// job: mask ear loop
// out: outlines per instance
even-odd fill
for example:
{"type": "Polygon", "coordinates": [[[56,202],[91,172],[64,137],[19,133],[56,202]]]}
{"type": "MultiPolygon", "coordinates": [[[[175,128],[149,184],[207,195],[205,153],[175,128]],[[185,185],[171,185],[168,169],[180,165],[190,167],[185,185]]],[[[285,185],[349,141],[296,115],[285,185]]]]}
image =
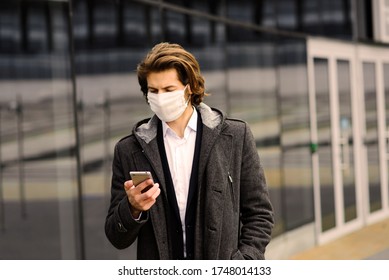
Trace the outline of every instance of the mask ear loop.
{"type": "MultiPolygon", "coordinates": [[[[188,98],[189,99],[185,100],[186,107],[191,99],[191,94],[192,93],[188,92],[188,98]]],[[[188,88],[190,88],[190,85],[188,84],[184,87],[183,91],[184,89],[184,99],[185,97],[185,96],[187,92],[188,88]]]]}

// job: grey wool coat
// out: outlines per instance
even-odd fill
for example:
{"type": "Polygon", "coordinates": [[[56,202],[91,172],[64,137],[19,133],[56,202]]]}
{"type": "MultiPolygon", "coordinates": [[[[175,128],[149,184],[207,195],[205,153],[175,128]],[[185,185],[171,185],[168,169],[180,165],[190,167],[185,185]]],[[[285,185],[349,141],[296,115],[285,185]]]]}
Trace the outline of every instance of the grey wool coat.
{"type": "MultiPolygon", "coordinates": [[[[273,224],[273,212],[263,171],[251,131],[245,122],[227,118],[221,112],[202,103],[196,107],[202,118],[203,130],[199,163],[195,234],[195,259],[264,259],[265,248],[270,241],[273,224]]],[[[167,213],[169,205],[167,197],[164,174],[157,143],[157,128],[158,118],[154,115],[151,119],[141,122],[134,127],[132,134],[119,141],[115,146],[111,192],[111,202],[106,219],[105,226],[106,236],[117,249],[128,248],[138,237],[137,259],[172,259],[172,248],[167,235],[167,213]],[[129,170],[151,171],[155,182],[160,184],[161,192],[154,205],[137,221],[132,218],[123,185],[126,180],[130,180],[129,170]]]]}

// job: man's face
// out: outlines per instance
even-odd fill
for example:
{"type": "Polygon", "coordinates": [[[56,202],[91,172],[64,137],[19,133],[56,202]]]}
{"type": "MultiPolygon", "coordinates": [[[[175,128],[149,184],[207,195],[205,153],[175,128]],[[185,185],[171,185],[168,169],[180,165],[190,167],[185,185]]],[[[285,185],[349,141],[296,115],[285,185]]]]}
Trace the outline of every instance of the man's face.
{"type": "Polygon", "coordinates": [[[178,75],[176,69],[172,68],[172,69],[165,70],[160,72],[152,72],[147,76],[148,92],[157,94],[179,90],[183,90],[185,87],[178,78],[178,75]]]}

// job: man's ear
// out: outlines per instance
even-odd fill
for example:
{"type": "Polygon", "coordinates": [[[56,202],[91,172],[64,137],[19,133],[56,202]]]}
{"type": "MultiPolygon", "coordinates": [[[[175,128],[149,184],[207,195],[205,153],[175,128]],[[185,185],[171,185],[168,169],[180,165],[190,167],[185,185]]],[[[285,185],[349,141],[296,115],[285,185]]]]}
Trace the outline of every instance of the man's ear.
{"type": "Polygon", "coordinates": [[[190,84],[187,84],[185,90],[185,92],[189,95],[193,94],[192,93],[190,86],[190,84]]]}

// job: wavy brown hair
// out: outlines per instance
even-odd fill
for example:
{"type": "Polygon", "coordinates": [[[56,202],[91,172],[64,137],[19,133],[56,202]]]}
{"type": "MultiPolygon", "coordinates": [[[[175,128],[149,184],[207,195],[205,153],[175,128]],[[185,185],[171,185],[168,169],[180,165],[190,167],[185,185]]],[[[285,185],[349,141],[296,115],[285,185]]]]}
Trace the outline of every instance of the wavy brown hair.
{"type": "Polygon", "coordinates": [[[198,105],[202,102],[205,95],[204,79],[200,72],[200,67],[195,57],[181,46],[177,44],[163,42],[155,45],[140,64],[138,64],[137,69],[138,80],[143,94],[147,100],[148,87],[147,80],[148,75],[153,72],[159,72],[172,69],[176,69],[178,76],[178,78],[183,85],[189,84],[192,93],[191,96],[191,104],[198,105]]]}

